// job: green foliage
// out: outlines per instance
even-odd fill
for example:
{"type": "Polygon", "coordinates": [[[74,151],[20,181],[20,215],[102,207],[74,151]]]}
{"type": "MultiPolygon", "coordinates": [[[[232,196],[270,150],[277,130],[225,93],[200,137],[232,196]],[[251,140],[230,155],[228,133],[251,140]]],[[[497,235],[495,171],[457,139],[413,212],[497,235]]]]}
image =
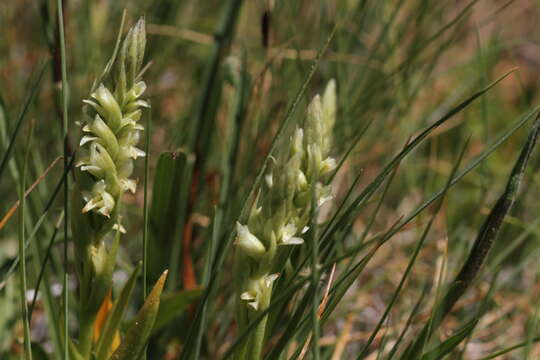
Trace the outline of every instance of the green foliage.
{"type": "Polygon", "coordinates": [[[467,2],[334,0],[330,1],[187,1],[145,0],[137,2],[39,0],[33,8],[22,2],[7,2],[0,11],[0,195],[0,314],[0,359],[100,360],[119,359],[423,359],[534,359],[539,356],[538,245],[538,159],[534,147],[539,131],[540,95],[534,57],[536,3],[524,12],[517,1],[471,0],[467,2]]]}

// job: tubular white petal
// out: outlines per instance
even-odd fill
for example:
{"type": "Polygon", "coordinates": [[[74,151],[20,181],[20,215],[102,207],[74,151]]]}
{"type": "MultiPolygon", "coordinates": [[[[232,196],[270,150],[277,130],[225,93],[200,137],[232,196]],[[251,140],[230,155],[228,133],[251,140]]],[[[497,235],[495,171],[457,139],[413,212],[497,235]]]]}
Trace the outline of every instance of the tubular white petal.
{"type": "Polygon", "coordinates": [[[292,237],[282,242],[278,245],[300,245],[304,243],[304,241],[302,238],[298,237],[292,237]]]}
{"type": "Polygon", "coordinates": [[[92,136],[83,136],[81,139],[79,146],[83,146],[87,143],[95,140],[99,138],[98,137],[92,136]]]}
{"type": "Polygon", "coordinates": [[[130,158],[135,159],[139,157],[145,157],[145,155],[146,155],[144,151],[133,146],[129,147],[129,157],[132,157],[130,158]]]}
{"type": "Polygon", "coordinates": [[[268,289],[272,284],[279,276],[279,274],[275,273],[277,274],[274,274],[268,275],[264,277],[264,278],[265,285],[268,289]]]}
{"type": "Polygon", "coordinates": [[[243,300],[250,301],[257,299],[256,298],[255,296],[248,292],[243,292],[240,297],[242,301],[243,300]]]}
{"type": "Polygon", "coordinates": [[[97,205],[96,201],[93,199],[91,199],[91,200],[87,202],[87,204],[83,207],[82,212],[83,213],[85,213],[95,208],[97,205]]]}
{"type": "Polygon", "coordinates": [[[319,170],[321,175],[328,173],[332,171],[336,168],[337,165],[336,160],[330,157],[328,157],[320,163],[320,168],[319,170]]]}
{"type": "Polygon", "coordinates": [[[112,229],[118,231],[123,234],[125,234],[127,232],[125,228],[120,224],[119,225],[118,223],[113,225],[112,229]]]}
{"type": "Polygon", "coordinates": [[[136,191],[137,184],[135,180],[129,179],[125,178],[127,179],[122,179],[120,180],[123,186],[124,190],[128,190],[132,193],[134,194],[136,191]]]}
{"type": "Polygon", "coordinates": [[[252,307],[255,311],[258,311],[259,307],[259,302],[257,301],[251,301],[253,302],[248,302],[248,306],[252,307]]]}
{"type": "Polygon", "coordinates": [[[101,172],[102,170],[99,166],[91,165],[87,165],[85,166],[81,166],[81,170],[83,171],[87,171],[93,174],[96,173],[101,172]]]}
{"type": "Polygon", "coordinates": [[[269,188],[272,188],[273,184],[273,175],[272,173],[268,173],[270,174],[265,175],[265,179],[266,183],[269,188]]]}

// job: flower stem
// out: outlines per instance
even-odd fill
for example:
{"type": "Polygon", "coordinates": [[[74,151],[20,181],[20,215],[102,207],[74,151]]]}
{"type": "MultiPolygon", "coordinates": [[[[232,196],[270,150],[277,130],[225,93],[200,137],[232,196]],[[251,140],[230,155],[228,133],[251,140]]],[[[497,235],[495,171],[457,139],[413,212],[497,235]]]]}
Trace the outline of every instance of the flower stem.
{"type": "Polygon", "coordinates": [[[79,349],[82,355],[85,360],[91,360],[92,345],[94,325],[96,317],[96,314],[80,314],[80,321],[81,319],[79,334],[79,349]]]}

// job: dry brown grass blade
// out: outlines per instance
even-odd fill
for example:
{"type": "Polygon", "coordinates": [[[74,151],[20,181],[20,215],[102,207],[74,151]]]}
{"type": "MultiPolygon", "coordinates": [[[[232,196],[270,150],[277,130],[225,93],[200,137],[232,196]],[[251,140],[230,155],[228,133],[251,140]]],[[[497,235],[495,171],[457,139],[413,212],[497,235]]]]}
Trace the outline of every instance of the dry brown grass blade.
{"type": "MultiPolygon", "coordinates": [[[[24,195],[25,199],[34,189],[47,175],[52,169],[64,156],[59,156],[53,161],[30,187],[26,191],[24,195]]],[[[7,212],[4,216],[0,221],[0,230],[2,230],[6,224],[13,215],[18,208],[20,203],[19,199],[7,212]]]]}

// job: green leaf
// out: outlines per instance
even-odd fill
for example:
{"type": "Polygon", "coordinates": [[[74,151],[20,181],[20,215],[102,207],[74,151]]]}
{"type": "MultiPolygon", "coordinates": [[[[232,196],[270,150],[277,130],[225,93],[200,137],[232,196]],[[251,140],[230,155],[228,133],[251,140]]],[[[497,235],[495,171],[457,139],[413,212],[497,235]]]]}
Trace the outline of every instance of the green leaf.
{"type": "Polygon", "coordinates": [[[202,295],[203,288],[184,291],[180,291],[164,294],[161,298],[161,304],[156,319],[153,332],[156,332],[179,315],[192,303],[202,295]]]}
{"type": "Polygon", "coordinates": [[[449,353],[459,345],[474,329],[479,320],[480,319],[474,319],[469,322],[459,329],[456,333],[433,349],[426,353],[422,355],[421,360],[433,360],[442,359],[445,355],[449,353]]]}
{"type": "MultiPolygon", "coordinates": [[[[160,155],[158,161],[152,191],[152,201],[149,213],[150,241],[148,241],[148,277],[149,281],[155,281],[164,269],[166,262],[162,262],[164,254],[174,254],[176,250],[172,249],[174,245],[172,240],[177,239],[176,233],[179,228],[180,215],[179,217],[180,206],[183,202],[179,194],[179,190],[184,179],[183,175],[189,156],[184,152],[180,150],[172,152],[165,152],[160,155]]],[[[180,248],[178,243],[178,252],[180,248]]]]}
{"type": "Polygon", "coordinates": [[[130,277],[124,286],[118,299],[115,303],[106,321],[96,347],[97,360],[105,360],[109,354],[109,350],[113,341],[114,336],[120,325],[121,320],[129,303],[130,298],[136,283],[137,278],[141,268],[140,262],[137,267],[133,271],[130,277]]]}
{"type": "Polygon", "coordinates": [[[138,359],[141,355],[151,334],[158,311],[160,302],[160,298],[167,275],[168,271],[167,269],[158,280],[142,307],[139,311],[132,325],[128,330],[122,342],[119,347],[110,358],[110,360],[133,360],[138,359]]]}

